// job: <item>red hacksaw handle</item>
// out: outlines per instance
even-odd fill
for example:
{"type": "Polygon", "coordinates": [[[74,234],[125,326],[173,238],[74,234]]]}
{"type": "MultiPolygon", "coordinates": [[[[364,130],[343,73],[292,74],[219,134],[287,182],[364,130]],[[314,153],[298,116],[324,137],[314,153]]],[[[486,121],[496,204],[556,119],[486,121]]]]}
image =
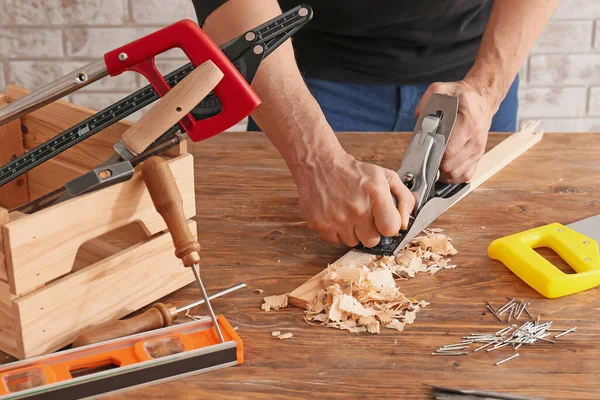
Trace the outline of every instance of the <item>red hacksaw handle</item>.
{"type": "Polygon", "coordinates": [[[190,20],[186,19],[173,24],[105,54],[104,58],[107,69],[111,76],[116,76],[127,70],[139,72],[146,77],[158,94],[163,97],[171,88],[156,68],[153,57],[172,48],[181,48],[195,67],[210,59],[225,75],[213,91],[221,103],[221,112],[215,116],[202,120],[196,120],[189,114],[184,117],[181,122],[191,140],[195,142],[206,139],[224,131],[233,126],[245,118],[261,104],[261,100],[248,83],[221,50],[197,24],[190,20]]]}

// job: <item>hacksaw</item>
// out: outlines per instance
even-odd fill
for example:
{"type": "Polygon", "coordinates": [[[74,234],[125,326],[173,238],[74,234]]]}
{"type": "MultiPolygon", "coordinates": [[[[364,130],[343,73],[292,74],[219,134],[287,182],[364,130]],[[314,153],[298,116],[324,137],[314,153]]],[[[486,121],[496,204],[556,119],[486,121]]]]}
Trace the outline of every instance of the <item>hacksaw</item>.
{"type": "Polygon", "coordinates": [[[309,6],[302,4],[274,18],[219,47],[191,20],[183,20],[105,54],[103,60],[92,63],[38,89],[0,109],[0,125],[4,124],[98,80],[108,75],[115,76],[127,70],[140,73],[149,81],[149,85],[133,93],[13,160],[0,168],[0,187],[46,161],[157,100],[176,85],[196,67],[206,61],[211,59],[226,75],[213,92],[203,100],[195,109],[161,137],[155,144],[170,140],[177,131],[182,130],[193,142],[204,140],[230,128],[244,118],[261,103],[250,86],[261,62],[265,58],[312,19],[312,10],[309,6]],[[180,47],[191,61],[163,77],[156,69],[153,57],[174,47],[180,47]]]}

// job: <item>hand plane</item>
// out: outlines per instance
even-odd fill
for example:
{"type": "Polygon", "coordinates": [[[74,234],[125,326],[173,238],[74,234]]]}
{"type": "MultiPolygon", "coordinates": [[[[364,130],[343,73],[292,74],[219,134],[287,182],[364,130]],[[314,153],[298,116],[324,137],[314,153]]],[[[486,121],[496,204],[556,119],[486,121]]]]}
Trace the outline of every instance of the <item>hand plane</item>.
{"type": "MultiPolygon", "coordinates": [[[[415,198],[415,205],[411,214],[407,230],[400,231],[398,235],[391,237],[381,236],[379,244],[374,247],[369,248],[360,243],[356,248],[362,251],[377,255],[392,255],[407,244],[449,207],[453,204],[455,196],[459,196],[468,184],[467,183],[455,185],[439,182],[440,173],[439,168],[448,143],[450,139],[458,113],[458,97],[434,93],[427,102],[420,115],[412,135],[401,165],[397,172],[404,184],[411,192],[415,198]]],[[[392,195],[394,202],[397,206],[397,199],[392,195]]]]}

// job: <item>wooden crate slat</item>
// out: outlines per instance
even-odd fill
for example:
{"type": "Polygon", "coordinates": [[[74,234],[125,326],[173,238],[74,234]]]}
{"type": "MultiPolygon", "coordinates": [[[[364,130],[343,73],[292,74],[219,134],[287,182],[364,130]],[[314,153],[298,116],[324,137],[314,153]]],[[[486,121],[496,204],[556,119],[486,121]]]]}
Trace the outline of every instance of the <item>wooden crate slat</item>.
{"type": "Polygon", "coordinates": [[[57,158],[53,158],[28,172],[30,196],[32,200],[40,197],[50,192],[59,188],[68,182],[88,172],[89,170],[57,158]]]}
{"type": "MultiPolygon", "coordinates": [[[[153,234],[166,229],[166,225],[160,215],[155,210],[140,173],[136,173],[131,180],[104,189],[57,205],[7,224],[2,227],[11,253],[7,260],[8,275],[12,293],[18,295],[24,294],[71,271],[79,247],[87,241],[115,229],[136,221],[143,223],[148,234],[153,234]]],[[[193,158],[189,153],[175,159],[168,160],[183,198],[186,218],[191,218],[196,212],[194,191],[193,158]]]]}
{"type": "MultiPolygon", "coordinates": [[[[31,149],[91,116],[97,111],[62,100],[58,100],[32,112],[21,118],[21,122],[25,127],[27,131],[24,136],[24,145],[27,150],[31,149]]],[[[132,126],[132,122],[120,121],[56,156],[58,158],[89,170],[96,166],[114,153],[113,145],[121,137],[122,133],[132,126]]],[[[7,86],[8,100],[13,101],[27,94],[31,91],[19,86],[7,86]]]]}
{"type": "Polygon", "coordinates": [[[99,237],[91,240],[81,245],[77,254],[73,271],[77,271],[119,252],[150,238],[143,232],[143,228],[137,223],[133,223],[115,231],[110,232],[99,237]]]}
{"type": "MultiPolygon", "coordinates": [[[[6,260],[5,259],[4,242],[2,232],[0,229],[0,280],[5,282],[8,280],[6,260]]],[[[9,214],[7,209],[0,207],[0,227],[5,224],[9,221],[9,214]]]]}
{"type": "Polygon", "coordinates": [[[18,347],[15,319],[13,312],[12,296],[10,295],[8,283],[0,280],[0,347],[4,351],[16,357],[20,355],[19,345],[18,347]]]}
{"type": "MultiPolygon", "coordinates": [[[[19,156],[24,153],[23,140],[21,129],[21,124],[20,119],[16,119],[0,126],[0,165],[4,165],[8,163],[13,156],[19,156]]],[[[10,182],[0,187],[0,206],[5,207],[9,209],[29,201],[28,178],[27,173],[10,182]]],[[[0,107],[4,106],[8,103],[0,102],[0,107]]]]}
{"type": "MultiPolygon", "coordinates": [[[[83,270],[71,274],[15,301],[24,340],[23,354],[26,358],[54,351],[68,345],[83,330],[91,326],[111,320],[121,318],[160,298],[169,294],[194,281],[193,273],[174,256],[173,243],[169,233],[163,233],[154,238],[108,258],[83,270]]],[[[195,221],[191,220],[188,225],[194,234],[197,230],[195,221]]]]}

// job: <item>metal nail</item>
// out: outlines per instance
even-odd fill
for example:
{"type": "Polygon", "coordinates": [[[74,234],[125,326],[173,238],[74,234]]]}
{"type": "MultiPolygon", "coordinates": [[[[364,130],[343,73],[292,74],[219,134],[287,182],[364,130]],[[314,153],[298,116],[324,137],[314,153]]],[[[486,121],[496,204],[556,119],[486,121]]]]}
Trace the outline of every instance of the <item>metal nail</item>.
{"type": "Polygon", "coordinates": [[[488,352],[491,351],[504,347],[509,345],[509,343],[499,343],[499,344],[487,350],[488,352]]]}
{"type": "Polygon", "coordinates": [[[504,305],[499,309],[498,308],[498,313],[502,313],[511,305],[515,302],[515,299],[511,299],[509,302],[504,305]]]}
{"type": "Polygon", "coordinates": [[[501,317],[497,312],[491,305],[487,304],[486,306],[489,311],[501,322],[502,322],[502,318],[501,317]]]}
{"type": "Polygon", "coordinates": [[[552,343],[556,343],[555,341],[548,339],[546,339],[542,337],[538,337],[537,339],[552,343]]]}
{"type": "Polygon", "coordinates": [[[519,311],[516,317],[518,319],[519,319],[525,308],[525,301],[522,301],[520,306],[519,311]]]}
{"type": "Polygon", "coordinates": [[[467,350],[469,346],[463,346],[461,347],[444,348],[440,348],[435,351],[441,353],[452,352],[456,352],[460,351],[467,350]]]}
{"type": "Polygon", "coordinates": [[[562,336],[567,334],[568,333],[573,332],[578,328],[576,327],[570,329],[566,331],[564,331],[564,332],[554,336],[554,338],[558,338],[562,336]]]}
{"type": "Polygon", "coordinates": [[[440,355],[449,356],[464,355],[468,355],[468,352],[434,352],[436,353],[432,353],[432,355],[440,355]]]}
{"type": "Polygon", "coordinates": [[[467,348],[469,344],[473,342],[471,341],[468,342],[470,343],[461,343],[445,345],[441,346],[444,348],[452,347],[467,346],[467,348]]]}
{"type": "Polygon", "coordinates": [[[532,319],[533,319],[533,317],[530,313],[527,307],[531,304],[529,303],[525,306],[524,310],[528,316],[532,319]]]}
{"type": "Polygon", "coordinates": [[[507,358],[497,362],[496,365],[496,366],[508,361],[515,358],[519,356],[519,353],[517,353],[507,358]]]}
{"type": "Polygon", "coordinates": [[[473,350],[475,352],[476,352],[495,343],[499,343],[499,341],[495,341],[497,342],[490,342],[473,350]]]}

